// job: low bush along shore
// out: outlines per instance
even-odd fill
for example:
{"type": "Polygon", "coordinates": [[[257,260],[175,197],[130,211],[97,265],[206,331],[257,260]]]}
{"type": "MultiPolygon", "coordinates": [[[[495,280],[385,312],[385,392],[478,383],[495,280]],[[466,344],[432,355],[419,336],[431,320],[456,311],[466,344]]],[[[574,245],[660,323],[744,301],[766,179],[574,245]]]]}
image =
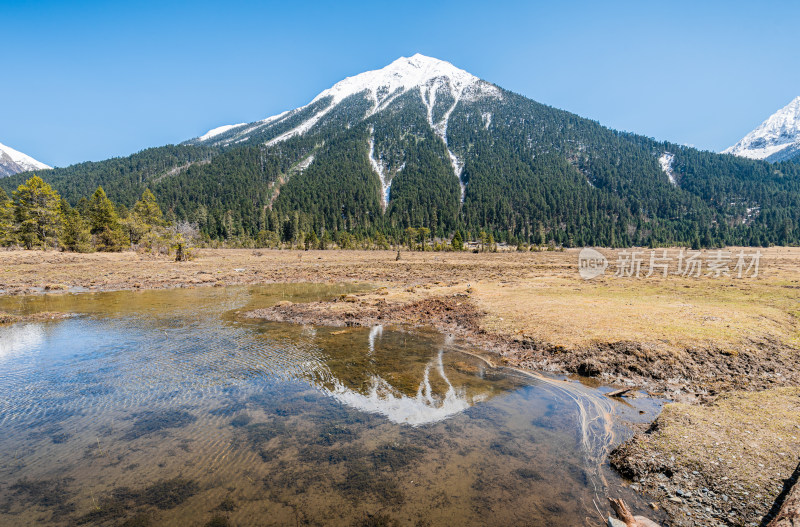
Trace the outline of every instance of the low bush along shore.
{"type": "MultiPolygon", "coordinates": [[[[135,253],[89,254],[25,251],[0,252],[0,288],[5,295],[52,291],[136,289],[292,282],[360,282],[373,285],[374,289],[325,302],[275,305],[242,315],[275,320],[336,325],[405,324],[430,325],[461,336],[497,354],[498,361],[514,367],[595,376],[606,382],[635,387],[673,399],[654,423],[612,453],[611,463],[668,511],[672,525],[754,525],[775,514],[783,498],[789,494],[800,451],[800,378],[798,315],[800,311],[800,248],[762,248],[757,277],[752,268],[739,279],[735,267],[740,249],[730,248],[729,274],[716,277],[710,262],[720,259],[717,251],[704,251],[699,259],[706,263],[699,276],[685,276],[678,267],[679,249],[668,250],[668,276],[660,269],[647,278],[650,250],[640,249],[641,276],[613,276],[628,260],[630,251],[603,251],[610,264],[604,275],[587,281],[578,276],[578,250],[516,253],[422,253],[374,251],[199,250],[194,261],[178,263],[135,253]]],[[[756,249],[743,249],[748,257],[756,249]]]]}

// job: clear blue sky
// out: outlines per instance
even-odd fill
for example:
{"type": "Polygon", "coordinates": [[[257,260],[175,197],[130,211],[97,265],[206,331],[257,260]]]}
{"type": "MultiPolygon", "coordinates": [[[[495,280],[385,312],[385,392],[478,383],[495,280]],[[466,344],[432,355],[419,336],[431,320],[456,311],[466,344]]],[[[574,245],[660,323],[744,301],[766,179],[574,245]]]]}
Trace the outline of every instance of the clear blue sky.
{"type": "Polygon", "coordinates": [[[2,40],[0,51],[0,142],[56,166],[129,154],[147,147],[180,142],[223,124],[252,121],[305,104],[318,93],[344,77],[386,65],[398,57],[418,52],[448,61],[480,77],[541,102],[597,120],[610,127],[717,151],[730,145],[800,93],[800,1],[672,1],[450,2],[237,2],[145,2],[1,1],[2,40]]]}

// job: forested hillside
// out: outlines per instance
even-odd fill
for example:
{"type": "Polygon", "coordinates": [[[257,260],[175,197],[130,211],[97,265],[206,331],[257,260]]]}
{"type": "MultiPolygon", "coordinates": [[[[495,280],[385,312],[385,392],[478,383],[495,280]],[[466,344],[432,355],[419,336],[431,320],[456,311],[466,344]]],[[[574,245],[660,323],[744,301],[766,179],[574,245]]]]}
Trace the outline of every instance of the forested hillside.
{"type": "MultiPolygon", "coordinates": [[[[459,230],[465,239],[476,239],[482,231],[509,243],[616,246],[685,244],[694,246],[791,244],[800,242],[800,165],[790,162],[774,164],[698,150],[606,128],[595,122],[536,102],[476,79],[448,65],[457,72],[430,78],[417,87],[354,85],[352,77],[322,94],[305,107],[186,144],[149,149],[129,157],[50,170],[39,174],[73,205],[101,184],[112,200],[131,207],[146,187],[152,189],[169,219],[193,221],[209,239],[263,239],[296,241],[311,233],[318,239],[333,239],[342,232],[373,238],[377,236],[400,240],[408,228],[428,228],[434,237],[448,238],[459,230]]],[[[29,177],[29,173],[0,180],[9,193],[29,177]]]]}

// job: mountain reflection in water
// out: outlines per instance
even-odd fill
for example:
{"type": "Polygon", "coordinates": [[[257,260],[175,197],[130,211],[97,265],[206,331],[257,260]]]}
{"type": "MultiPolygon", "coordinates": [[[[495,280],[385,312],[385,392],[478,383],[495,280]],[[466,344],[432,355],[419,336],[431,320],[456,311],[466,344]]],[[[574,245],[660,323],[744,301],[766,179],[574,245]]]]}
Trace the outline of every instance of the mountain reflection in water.
{"type": "MultiPolygon", "coordinates": [[[[490,396],[491,390],[469,394],[466,386],[454,387],[445,372],[443,361],[444,351],[440,349],[433,359],[425,366],[423,376],[419,383],[416,393],[412,395],[404,393],[378,374],[371,375],[361,391],[345,385],[331,374],[332,378],[321,384],[322,389],[339,401],[362,411],[381,414],[393,422],[412,425],[422,425],[442,420],[465,410],[474,404],[485,400],[490,396]],[[431,381],[431,375],[436,375],[446,386],[444,393],[435,391],[431,381]]],[[[370,348],[374,354],[373,332],[382,326],[373,327],[370,336],[370,348]]]]}
{"type": "Polygon", "coordinates": [[[236,313],[283,301],[309,301],[351,292],[354,286],[277,285],[273,286],[0,298],[0,310],[16,313],[65,310],[78,316],[56,321],[17,324],[0,329],[0,525],[203,525],[221,515],[233,525],[296,524],[352,525],[380,519],[384,524],[473,525],[593,525],[598,470],[615,486],[619,478],[598,464],[614,437],[608,416],[619,412],[638,419],[638,408],[621,405],[581,385],[493,367],[475,351],[438,332],[389,328],[329,328],[242,320],[236,313]]]}

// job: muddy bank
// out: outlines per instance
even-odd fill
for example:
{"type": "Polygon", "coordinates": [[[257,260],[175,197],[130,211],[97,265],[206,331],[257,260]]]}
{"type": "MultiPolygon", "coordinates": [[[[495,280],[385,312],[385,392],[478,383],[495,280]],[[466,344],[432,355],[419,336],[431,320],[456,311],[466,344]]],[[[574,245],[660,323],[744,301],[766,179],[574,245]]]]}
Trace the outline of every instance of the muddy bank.
{"type": "Polygon", "coordinates": [[[776,515],[800,472],[800,388],[778,388],[759,392],[737,392],[723,395],[709,405],[669,404],[646,432],[639,434],[612,452],[610,457],[611,465],[633,481],[632,487],[658,499],[677,526],[710,525],[764,525],[776,515]]]}
{"type": "Polygon", "coordinates": [[[445,296],[433,296],[408,302],[392,302],[381,298],[387,291],[380,290],[375,293],[347,295],[330,302],[300,303],[282,303],[272,307],[248,312],[243,316],[273,321],[334,326],[372,326],[381,324],[428,325],[445,332],[455,334],[498,355],[506,365],[525,369],[597,377],[608,383],[634,386],[678,400],[712,400],[717,394],[732,390],[757,390],[777,386],[800,385],[800,364],[796,350],[773,342],[750,342],[737,349],[696,348],[683,350],[676,354],[675,349],[660,347],[658,343],[616,342],[595,343],[579,348],[571,348],[518,336],[510,336],[488,332],[482,327],[481,322],[486,313],[476,308],[467,291],[445,296]]]}
{"type": "Polygon", "coordinates": [[[33,322],[51,320],[56,320],[66,318],[72,315],[67,313],[53,312],[44,312],[21,315],[11,314],[1,311],[0,312],[0,326],[5,325],[23,322],[33,322]]]}

